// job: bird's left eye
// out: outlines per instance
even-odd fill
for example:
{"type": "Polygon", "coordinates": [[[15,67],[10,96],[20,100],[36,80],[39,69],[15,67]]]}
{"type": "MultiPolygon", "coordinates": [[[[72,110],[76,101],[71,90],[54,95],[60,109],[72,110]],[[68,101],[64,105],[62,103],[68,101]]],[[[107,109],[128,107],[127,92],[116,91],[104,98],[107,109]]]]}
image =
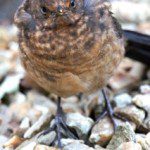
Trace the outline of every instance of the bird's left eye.
{"type": "Polygon", "coordinates": [[[45,15],[46,15],[46,14],[48,11],[46,7],[41,7],[41,13],[45,15]]]}
{"type": "Polygon", "coordinates": [[[75,7],[75,0],[71,0],[70,5],[71,7],[75,7]]]}

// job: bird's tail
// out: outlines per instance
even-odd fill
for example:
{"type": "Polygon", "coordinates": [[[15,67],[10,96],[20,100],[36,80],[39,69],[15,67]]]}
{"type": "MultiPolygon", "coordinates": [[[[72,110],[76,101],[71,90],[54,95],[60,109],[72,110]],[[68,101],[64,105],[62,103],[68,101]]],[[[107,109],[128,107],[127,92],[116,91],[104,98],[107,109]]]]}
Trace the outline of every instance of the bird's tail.
{"type": "Polygon", "coordinates": [[[150,36],[148,35],[142,34],[134,31],[124,30],[124,34],[126,41],[126,47],[125,45],[126,51],[126,56],[128,57],[136,60],[146,64],[150,66],[150,36]]]}

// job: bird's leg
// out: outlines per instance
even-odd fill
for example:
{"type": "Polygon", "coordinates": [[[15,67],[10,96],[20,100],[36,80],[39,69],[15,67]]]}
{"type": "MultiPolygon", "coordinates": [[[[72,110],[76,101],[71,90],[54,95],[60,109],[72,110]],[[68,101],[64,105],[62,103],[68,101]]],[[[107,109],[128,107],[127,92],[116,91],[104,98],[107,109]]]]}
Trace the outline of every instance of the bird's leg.
{"type": "Polygon", "coordinates": [[[61,150],[62,148],[62,146],[61,141],[62,137],[64,134],[65,132],[66,136],[68,136],[70,138],[77,139],[77,135],[76,135],[73,133],[72,132],[67,126],[65,118],[65,115],[62,109],[61,104],[61,97],[58,97],[57,106],[57,110],[55,118],[55,121],[53,125],[51,125],[53,126],[49,128],[41,133],[39,136],[48,134],[49,132],[54,131],[57,133],[57,137],[56,139],[58,142],[58,146],[61,150]]]}
{"type": "Polygon", "coordinates": [[[102,93],[105,101],[105,107],[106,107],[104,111],[97,119],[96,123],[107,115],[109,116],[114,126],[114,131],[117,127],[117,124],[114,118],[115,117],[124,121],[128,121],[126,119],[120,116],[115,114],[111,105],[108,97],[106,93],[105,89],[102,89],[102,93]]]}

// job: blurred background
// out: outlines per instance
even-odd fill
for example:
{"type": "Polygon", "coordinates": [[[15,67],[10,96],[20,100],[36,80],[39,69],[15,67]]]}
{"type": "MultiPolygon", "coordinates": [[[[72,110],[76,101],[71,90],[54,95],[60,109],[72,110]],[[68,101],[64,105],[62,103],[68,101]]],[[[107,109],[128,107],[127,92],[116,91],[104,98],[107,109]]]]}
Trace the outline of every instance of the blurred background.
{"type": "MultiPolygon", "coordinates": [[[[13,23],[13,17],[16,10],[22,0],[0,0],[0,150],[2,147],[2,143],[4,143],[8,140],[14,135],[19,135],[22,137],[24,134],[39,118],[41,116],[50,110],[54,113],[56,110],[56,106],[55,101],[56,96],[52,94],[48,94],[39,87],[28,77],[20,63],[19,54],[19,48],[17,35],[18,31],[16,27],[13,23]]],[[[110,80],[108,86],[110,90],[110,96],[114,106],[118,107],[127,106],[127,104],[136,105],[144,110],[143,117],[137,115],[138,110],[136,110],[136,117],[142,120],[138,121],[134,117],[133,121],[137,126],[136,130],[140,130],[144,135],[146,130],[150,128],[150,66],[147,65],[128,58],[125,58],[117,69],[114,75],[110,80]],[[138,127],[142,125],[142,132],[138,127]]],[[[119,21],[124,29],[128,29],[140,32],[146,34],[150,35],[150,0],[111,0],[112,6],[112,11],[119,21]]],[[[88,99],[96,99],[93,104],[92,100],[87,105],[86,101],[81,103],[75,96],[69,99],[63,99],[63,107],[66,112],[79,112],[87,116],[91,116],[96,115],[99,110],[97,106],[98,100],[97,96],[93,95],[88,99]]],[[[106,144],[110,139],[105,138],[109,135],[104,135],[106,144]]],[[[125,112],[129,112],[132,108],[128,108],[125,112]]],[[[127,114],[132,118],[135,114],[127,114]]],[[[21,142],[23,140],[16,139],[21,142]]],[[[6,147],[11,143],[7,143],[6,147]]],[[[133,113],[135,110],[133,108],[133,113]]]]}

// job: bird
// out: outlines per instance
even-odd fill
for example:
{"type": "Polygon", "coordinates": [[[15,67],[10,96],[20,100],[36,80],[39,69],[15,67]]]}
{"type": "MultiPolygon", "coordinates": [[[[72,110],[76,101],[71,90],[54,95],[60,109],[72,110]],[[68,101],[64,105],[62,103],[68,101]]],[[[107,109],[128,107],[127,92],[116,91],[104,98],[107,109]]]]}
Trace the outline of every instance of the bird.
{"type": "Polygon", "coordinates": [[[14,22],[18,27],[20,32],[19,33],[20,56],[22,63],[28,74],[36,83],[47,91],[58,95],[56,116],[54,125],[42,133],[45,134],[55,129],[57,133],[58,147],[62,148],[61,140],[62,134],[60,128],[64,129],[69,137],[77,138],[66,125],[63,111],[61,105],[61,97],[67,97],[81,93],[88,95],[101,89],[105,100],[106,108],[105,115],[108,114],[115,128],[116,124],[114,118],[114,113],[112,108],[105,88],[110,78],[113,74],[123,58],[125,54],[125,37],[123,36],[123,32],[119,23],[110,10],[111,5],[108,1],[102,0],[24,0],[17,10],[14,17],[14,22]]]}

